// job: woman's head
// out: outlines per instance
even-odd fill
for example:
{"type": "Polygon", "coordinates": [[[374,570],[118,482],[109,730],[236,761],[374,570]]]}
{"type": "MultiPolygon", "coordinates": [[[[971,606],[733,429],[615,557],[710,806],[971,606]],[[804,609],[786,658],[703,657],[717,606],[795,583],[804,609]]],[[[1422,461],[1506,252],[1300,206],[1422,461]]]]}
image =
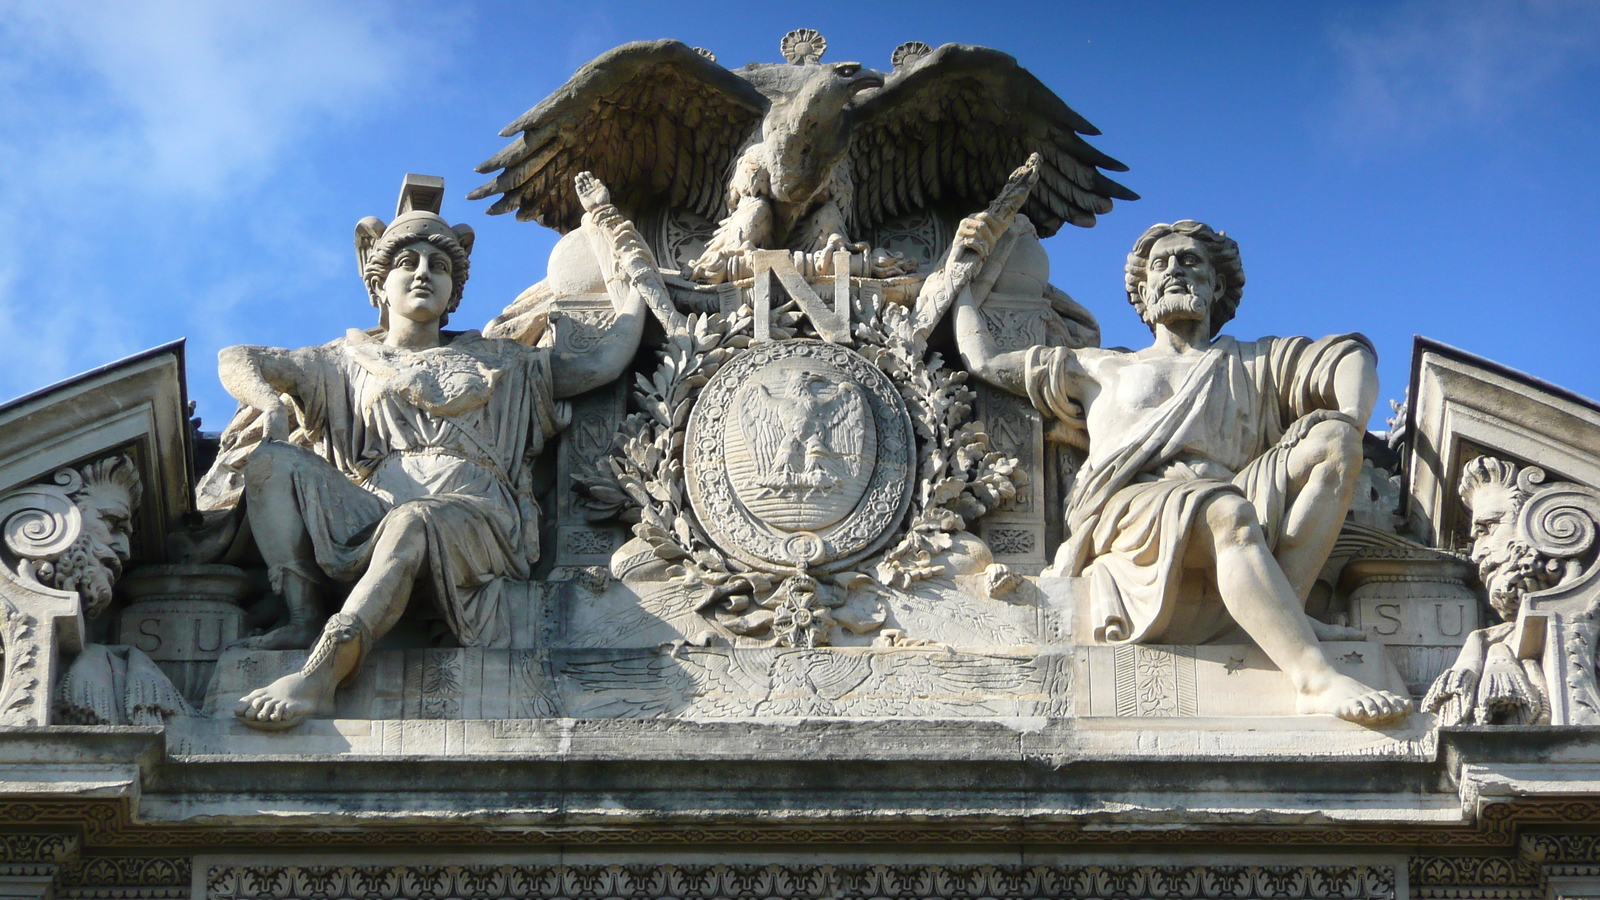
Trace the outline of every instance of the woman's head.
{"type": "Polygon", "coordinates": [[[459,305],[468,275],[474,232],[468,225],[451,226],[435,213],[421,211],[406,212],[387,227],[375,217],[364,218],[356,227],[356,244],[361,273],[373,305],[385,311],[385,322],[392,306],[409,318],[437,315],[442,326],[459,305]]]}

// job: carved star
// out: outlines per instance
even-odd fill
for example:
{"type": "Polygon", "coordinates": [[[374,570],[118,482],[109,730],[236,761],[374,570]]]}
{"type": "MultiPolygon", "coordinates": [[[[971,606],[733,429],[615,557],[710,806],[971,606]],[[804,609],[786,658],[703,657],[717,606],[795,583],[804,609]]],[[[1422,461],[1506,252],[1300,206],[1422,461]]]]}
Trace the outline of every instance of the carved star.
{"type": "Polygon", "coordinates": [[[1352,651],[1340,657],[1341,661],[1350,664],[1359,664],[1363,662],[1364,658],[1360,652],[1356,651],[1352,651]]]}
{"type": "Polygon", "coordinates": [[[1230,675],[1235,674],[1244,668],[1246,660],[1242,657],[1236,657],[1230,656],[1224,665],[1226,673],[1230,675]]]}

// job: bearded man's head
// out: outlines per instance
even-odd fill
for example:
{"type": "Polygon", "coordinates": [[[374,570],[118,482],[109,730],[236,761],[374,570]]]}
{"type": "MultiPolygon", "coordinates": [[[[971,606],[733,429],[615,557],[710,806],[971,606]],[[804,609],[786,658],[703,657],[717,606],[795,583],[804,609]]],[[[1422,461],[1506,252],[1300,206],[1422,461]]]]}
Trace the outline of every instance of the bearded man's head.
{"type": "Polygon", "coordinates": [[[1209,336],[1214,338],[1237,311],[1245,281],[1238,244],[1225,234],[1195,220],[1181,220],[1175,223],[1154,225],[1140,236],[1125,263],[1125,285],[1130,303],[1153,332],[1157,324],[1170,317],[1209,317],[1209,336]]]}
{"type": "Polygon", "coordinates": [[[1529,494],[1517,482],[1517,468],[1513,464],[1489,457],[1478,457],[1466,465],[1457,491],[1471,512],[1472,559],[1477,565],[1492,608],[1508,621],[1517,615],[1523,595],[1553,586],[1557,573],[1555,563],[1543,557],[1519,536],[1517,519],[1529,494]]]}
{"type": "Polygon", "coordinates": [[[81,514],[84,529],[74,542],[54,563],[56,587],[62,590],[76,590],[83,599],[86,616],[93,618],[105,610],[112,600],[112,590],[131,554],[132,518],[142,499],[142,486],[136,465],[130,455],[121,454],[84,465],[76,470],[82,480],[69,491],[70,498],[81,514]]]}

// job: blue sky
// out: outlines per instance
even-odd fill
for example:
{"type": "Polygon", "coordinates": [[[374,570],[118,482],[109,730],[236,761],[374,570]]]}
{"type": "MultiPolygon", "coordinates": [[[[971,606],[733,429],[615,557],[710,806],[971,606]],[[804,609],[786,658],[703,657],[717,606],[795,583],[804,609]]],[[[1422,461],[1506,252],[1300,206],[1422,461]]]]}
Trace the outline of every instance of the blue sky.
{"type": "Polygon", "coordinates": [[[1121,179],[1145,199],[1121,205],[1092,230],[1067,228],[1049,242],[1054,281],[1099,316],[1109,346],[1148,340],[1122,295],[1122,256],[1151,222],[1203,219],[1240,240],[1249,284],[1231,332],[1241,337],[1362,330],[1377,343],[1386,399],[1403,393],[1413,333],[1439,339],[1597,398],[1600,369],[1592,360],[1600,319],[1600,4],[1586,0],[1353,3],[728,3],[220,3],[0,1],[0,400],[181,336],[189,339],[190,389],[209,430],[219,429],[234,406],[215,378],[215,351],[234,342],[300,347],[374,322],[352,259],[352,226],[364,215],[390,216],[399,180],[409,170],[447,178],[446,218],[471,222],[479,235],[465,301],[452,327],[478,327],[543,272],[553,233],[462,199],[481,179],[471,168],[503,145],[496,132],[600,52],[627,40],[672,37],[713,50],[725,65],[778,60],[778,38],[793,27],[818,28],[829,40],[828,57],[887,69],[890,50],[903,41],[980,43],[1010,52],[1105,133],[1095,144],[1131,167],[1121,179]]]}

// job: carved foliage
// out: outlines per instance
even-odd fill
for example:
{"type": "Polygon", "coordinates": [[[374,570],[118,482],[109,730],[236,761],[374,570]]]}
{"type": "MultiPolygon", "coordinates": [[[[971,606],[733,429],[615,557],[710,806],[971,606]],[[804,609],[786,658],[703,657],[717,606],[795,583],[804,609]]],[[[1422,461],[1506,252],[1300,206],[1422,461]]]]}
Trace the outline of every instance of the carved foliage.
{"type": "MultiPolygon", "coordinates": [[[[96,857],[69,861],[62,866],[57,877],[57,885],[68,890],[98,888],[102,890],[170,887],[187,889],[191,881],[191,860],[187,857],[164,857],[126,856],[122,857],[96,857]]],[[[136,896],[130,892],[123,896],[136,896]]]]}
{"type": "Polygon", "coordinates": [[[220,900],[304,897],[395,898],[451,897],[484,898],[518,896],[606,898],[702,898],[753,897],[844,898],[956,898],[979,897],[1046,898],[1137,897],[1182,900],[1370,900],[1395,897],[1395,872],[1386,866],[1169,866],[871,865],[641,863],[629,865],[213,866],[207,873],[207,895],[220,900]]]}
{"type": "Polygon", "coordinates": [[[0,862],[7,863],[30,862],[60,862],[68,859],[79,851],[81,843],[79,836],[62,833],[38,833],[32,834],[9,833],[0,835],[0,862]]]}
{"type": "Polygon", "coordinates": [[[1527,861],[1502,857],[1420,856],[1410,859],[1409,874],[1413,895],[1422,898],[1471,898],[1505,900],[1532,900],[1545,897],[1544,874],[1538,865],[1527,861]]]}
{"type": "Polygon", "coordinates": [[[689,317],[685,331],[669,336],[656,372],[651,376],[637,375],[635,399],[640,410],[626,417],[609,453],[575,473],[574,482],[591,519],[601,519],[613,514],[634,523],[634,535],[648,543],[657,557],[678,567],[680,575],[701,583],[722,584],[736,571],[687,515],[683,467],[683,448],[688,421],[697,393],[722,366],[748,348],[750,315],[745,311],[727,318],[719,314],[689,317]]]}
{"type": "Polygon", "coordinates": [[[1016,458],[993,450],[983,424],[972,419],[975,393],[965,385],[966,372],[946,369],[939,353],[928,354],[925,339],[917,334],[910,314],[903,306],[884,304],[873,318],[857,327],[857,336],[863,342],[862,354],[879,366],[900,388],[919,438],[918,485],[905,538],[886,553],[876,567],[879,580],[897,588],[944,572],[935,558],[953,545],[951,536],[985,513],[1013,499],[1027,479],[1016,458]]]}
{"type": "Polygon", "coordinates": [[[4,654],[4,681],[0,685],[0,725],[35,725],[44,722],[47,715],[48,687],[41,684],[39,655],[46,650],[37,638],[38,621],[35,617],[19,610],[9,599],[0,594],[0,641],[4,654]]]}

